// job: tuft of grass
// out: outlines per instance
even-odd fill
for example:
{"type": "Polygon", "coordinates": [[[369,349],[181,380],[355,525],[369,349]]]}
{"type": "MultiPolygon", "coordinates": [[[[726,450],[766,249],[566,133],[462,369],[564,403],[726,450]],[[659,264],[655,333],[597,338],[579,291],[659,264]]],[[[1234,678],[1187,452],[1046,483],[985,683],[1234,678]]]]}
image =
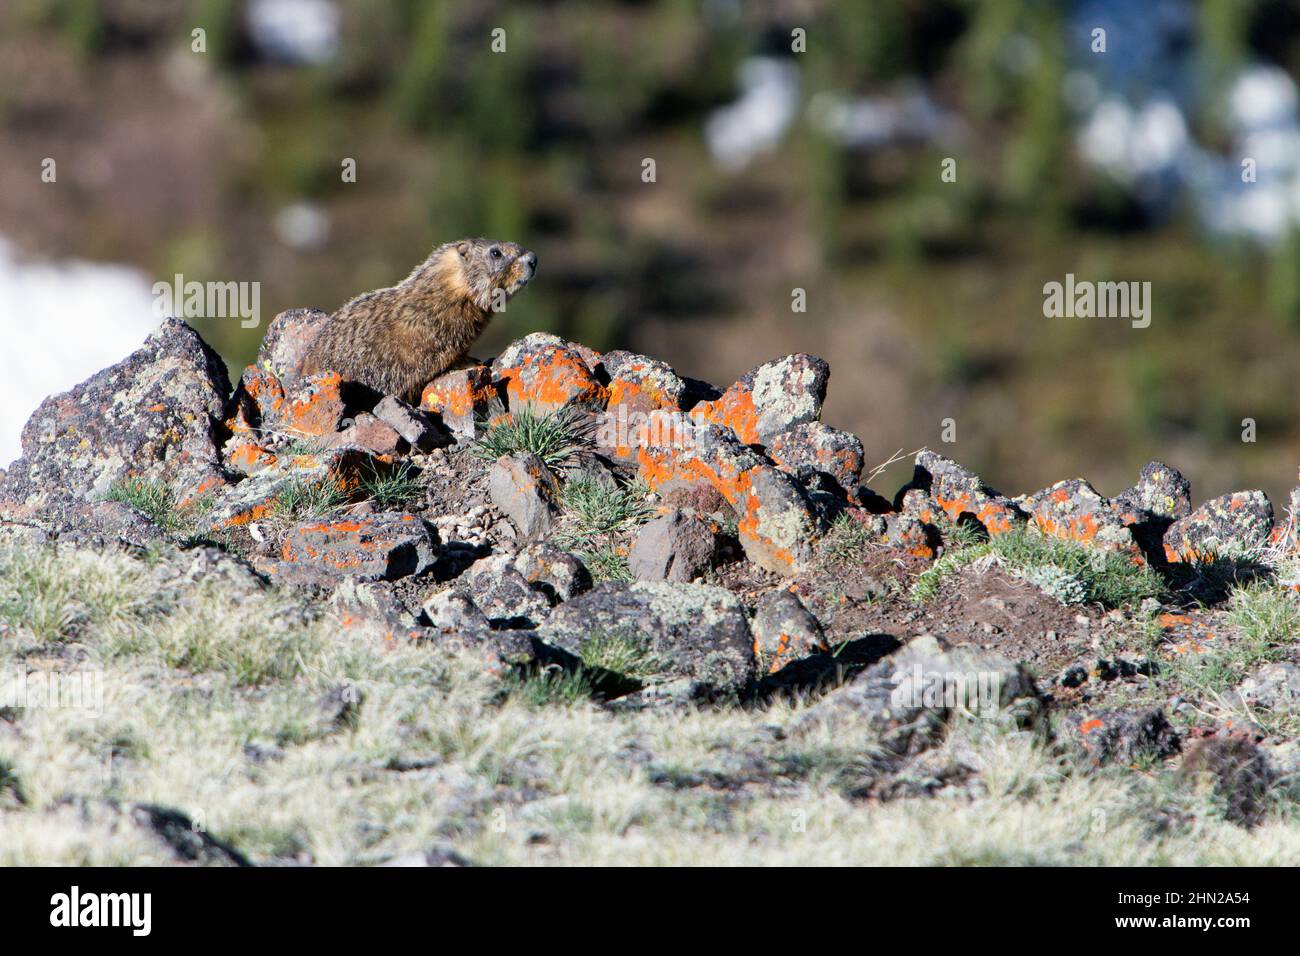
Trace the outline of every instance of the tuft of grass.
{"type": "Polygon", "coordinates": [[[641,681],[653,680],[663,672],[663,663],[644,641],[633,634],[600,632],[591,634],[580,648],[579,655],[584,665],[589,668],[606,670],[641,681]]]}
{"type": "Polygon", "coordinates": [[[944,517],[935,522],[945,546],[950,551],[961,550],[984,543],[989,539],[987,532],[975,521],[952,521],[944,517]]]}
{"type": "Polygon", "coordinates": [[[373,500],[381,509],[388,509],[402,507],[418,496],[420,489],[418,472],[410,462],[403,461],[395,468],[383,472],[372,463],[368,465],[360,479],[359,493],[363,498],[373,500]]]}
{"type": "Polygon", "coordinates": [[[629,530],[642,523],[653,513],[644,501],[644,490],[635,486],[631,488],[609,487],[588,479],[578,478],[567,482],[560,505],[571,524],[571,534],[580,539],[603,535],[612,535],[629,530]]]}
{"type": "Polygon", "coordinates": [[[503,681],[505,694],[509,699],[521,701],[532,707],[568,707],[591,702],[595,695],[595,689],[588,674],[582,671],[567,671],[561,668],[545,668],[543,669],[508,675],[503,681]]]}
{"type": "Polygon", "coordinates": [[[1149,597],[1158,597],[1164,593],[1164,583],[1150,567],[1134,565],[1127,557],[1067,540],[1045,536],[1035,529],[1026,527],[1012,530],[979,544],[947,553],[937,560],[912,583],[911,594],[914,600],[921,601],[932,599],[948,576],[981,559],[989,559],[1029,578],[1052,582],[1071,603],[1096,603],[1112,608],[1137,604],[1149,597]]]}
{"type": "Polygon", "coordinates": [[[603,581],[626,582],[633,580],[625,554],[615,544],[603,544],[595,547],[579,548],[572,551],[583,561],[594,581],[603,581]]]}
{"type": "MultiPolygon", "coordinates": [[[[27,632],[40,644],[77,639],[96,628],[146,619],[155,609],[156,596],[145,572],[145,565],[111,551],[101,555],[82,550],[64,555],[45,549],[27,549],[11,546],[0,550],[0,622],[20,634],[27,632]]],[[[5,645],[5,637],[0,636],[0,646],[5,645]]]]}
{"type": "Polygon", "coordinates": [[[342,484],[334,476],[321,479],[294,478],[275,496],[270,513],[276,519],[287,522],[327,517],[348,501],[349,496],[342,484]]]}
{"type": "Polygon", "coordinates": [[[1228,622],[1238,628],[1246,641],[1257,647],[1275,649],[1300,640],[1300,605],[1294,592],[1277,590],[1261,581],[1235,589],[1230,595],[1228,607],[1228,622]]]}
{"type": "Polygon", "coordinates": [[[645,488],[639,484],[628,487],[609,487],[588,479],[576,478],[566,484],[561,502],[562,518],[554,539],[559,546],[576,554],[582,559],[595,580],[628,581],[632,579],[626,560],[627,538],[630,532],[643,523],[654,513],[644,502],[645,488]]]}
{"type": "Polygon", "coordinates": [[[129,478],[116,480],[105,495],[106,500],[121,502],[136,508],[166,533],[175,534],[193,530],[198,516],[210,510],[213,500],[210,494],[189,502],[183,508],[179,503],[172,488],[165,483],[155,479],[129,478]]]}
{"type": "Polygon", "coordinates": [[[1229,595],[1226,620],[1237,630],[1231,638],[1217,643],[1214,648],[1198,655],[1181,655],[1171,662],[1174,675],[1182,684],[1229,711],[1238,711],[1263,727],[1271,723],[1277,729],[1296,730],[1294,715],[1270,715],[1257,711],[1247,713],[1233,689],[1260,666],[1282,656],[1284,649],[1300,638],[1300,603],[1293,592],[1280,590],[1265,581],[1234,588],[1229,595]]]}
{"type": "Polygon", "coordinates": [[[277,431],[273,433],[287,440],[277,452],[279,458],[315,457],[323,454],[329,449],[325,436],[307,435],[296,432],[277,431]]]}
{"type": "Polygon", "coordinates": [[[485,433],[470,448],[472,455],[492,462],[504,455],[530,452],[537,455],[551,468],[561,468],[572,464],[592,446],[589,429],[581,410],[574,406],[566,406],[549,415],[539,415],[526,405],[505,419],[488,426],[485,433]]]}
{"type": "Polygon", "coordinates": [[[818,565],[820,570],[827,572],[844,569],[862,564],[864,560],[864,551],[875,539],[869,527],[847,514],[841,514],[835,518],[819,545],[818,552],[818,565]]]}

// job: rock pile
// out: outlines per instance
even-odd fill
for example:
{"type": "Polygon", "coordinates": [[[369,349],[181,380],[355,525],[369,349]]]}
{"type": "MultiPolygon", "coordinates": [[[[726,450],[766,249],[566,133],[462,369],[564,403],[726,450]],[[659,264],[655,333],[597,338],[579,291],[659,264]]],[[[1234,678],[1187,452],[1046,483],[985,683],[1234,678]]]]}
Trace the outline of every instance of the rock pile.
{"type": "MultiPolygon", "coordinates": [[[[391,639],[487,648],[502,668],[525,662],[608,670],[622,665],[642,701],[749,694],[792,664],[834,658],[848,625],[832,624],[835,601],[867,607],[889,589],[864,574],[822,589],[824,542],[835,528],[851,528],[860,545],[924,569],[961,534],[990,539],[1020,530],[1066,540],[1154,569],[1224,558],[1247,559],[1291,536],[1258,490],[1226,495],[1193,509],[1188,482],[1168,465],[1150,462],[1133,487],[1109,499],[1083,479],[1066,480],[1032,494],[1009,498],[948,457],[926,449],[917,455],[912,479],[890,500],[862,484],[862,440],[820,421],[831,370],[819,357],[797,353],[757,366],[725,389],[682,377],[660,360],[619,350],[603,354],[540,332],[516,341],[494,360],[449,372],[426,384],[419,407],[359,390],[332,373],[303,377],[300,360],[325,314],[299,309],[276,317],[257,357],[232,388],[223,363],[185,322],[169,318],[128,358],[40,405],[23,431],[23,455],[0,481],[0,521],[9,537],[149,546],[163,539],[221,547],[244,558],[264,579],[326,597],[344,627],[360,621],[391,639]],[[565,448],[515,446],[487,456],[488,436],[518,420],[567,415],[565,448]],[[567,496],[578,485],[606,490],[613,501],[635,499],[637,521],[616,517],[574,529],[567,496]],[[609,539],[616,571],[594,561],[590,538],[609,539]]],[[[926,654],[838,660],[843,677],[867,668],[845,701],[880,709],[882,724],[894,728],[908,709],[890,711],[886,672],[917,657],[1007,676],[1011,701],[1037,697],[1030,677],[1002,658],[927,645],[926,654]]],[[[1122,756],[1119,733],[1084,735],[1122,756]]]]}

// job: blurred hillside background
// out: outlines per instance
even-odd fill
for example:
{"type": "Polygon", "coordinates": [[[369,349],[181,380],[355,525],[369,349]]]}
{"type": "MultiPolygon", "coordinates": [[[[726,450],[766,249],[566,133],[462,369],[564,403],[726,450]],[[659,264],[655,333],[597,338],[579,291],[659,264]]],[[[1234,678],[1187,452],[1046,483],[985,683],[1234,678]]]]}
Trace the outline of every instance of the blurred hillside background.
{"type": "MultiPolygon", "coordinates": [[[[1113,495],[1153,456],[1185,470],[1198,498],[1260,486],[1282,507],[1300,464],[1300,5],[1293,0],[666,0],[439,3],[422,0],[0,0],[0,458],[16,457],[18,430],[38,400],[128,353],[152,325],[150,286],[181,272],[187,280],[260,282],[263,328],[244,330],[234,318],[195,322],[238,374],[275,312],[304,305],[332,310],[358,292],[399,281],[435,244],[468,233],[517,240],[540,253],[539,277],[491,327],[479,356],[530,330],[550,330],[598,348],[632,347],[723,386],[757,363],[797,349],[826,356],[833,368],[825,421],[861,434],[872,462],[928,444],[950,454],[1011,495],[1079,474],[1113,495]],[[1043,317],[1043,283],[1077,278],[1152,282],[1152,323],[1043,317]],[[791,312],[793,288],[807,289],[807,313],[791,312]],[[44,158],[57,159],[57,183],[40,181],[44,158]],[[956,158],[957,182],[940,181],[943,158],[956,158]],[[957,420],[957,443],[940,442],[945,417],[957,420]],[[1242,418],[1256,420],[1258,442],[1242,443],[1242,418]],[[1257,182],[1240,181],[1244,157],[1257,161],[1257,182]],[[341,162],[356,159],[357,182],[342,182],[341,162]],[[657,182],[641,182],[645,157],[656,160],[657,182]],[[806,30],[806,53],[791,52],[794,29],[806,30]],[[1106,30],[1106,53],[1092,52],[1094,28],[1106,30]],[[495,27],[505,29],[506,53],[490,49],[495,27]],[[205,30],[206,53],[191,51],[193,29],[205,30]]],[[[910,469],[901,464],[876,483],[888,495],[910,469]]]]}

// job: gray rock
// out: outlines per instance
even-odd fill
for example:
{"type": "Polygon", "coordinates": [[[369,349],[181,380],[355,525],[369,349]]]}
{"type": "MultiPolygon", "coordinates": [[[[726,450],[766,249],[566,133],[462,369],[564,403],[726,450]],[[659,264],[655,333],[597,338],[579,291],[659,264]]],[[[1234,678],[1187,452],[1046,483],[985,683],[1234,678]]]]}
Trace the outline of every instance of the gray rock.
{"type": "Polygon", "coordinates": [[[430,626],[444,630],[459,630],[487,628],[489,624],[487,617],[463,588],[449,588],[437,592],[425,601],[422,606],[422,614],[430,626]]]}
{"type": "Polygon", "coordinates": [[[157,481],[169,485],[181,503],[221,486],[225,480],[214,432],[222,417],[231,388],[224,363],[193,329],[179,319],[169,318],[150,334],[142,346],[119,363],[98,372],[69,391],[44,399],[22,430],[22,457],[13,463],[0,486],[0,498],[38,507],[57,498],[102,499],[117,480],[131,478],[157,481]]]}
{"type": "Polygon", "coordinates": [[[574,596],[590,589],[593,582],[589,571],[579,558],[548,543],[540,542],[525,546],[514,558],[514,566],[533,588],[543,594],[554,604],[570,600],[574,596]]]}
{"type": "Polygon", "coordinates": [[[269,325],[258,352],[257,366],[275,376],[288,388],[295,387],[300,380],[303,361],[308,350],[323,325],[329,318],[329,314],[313,309],[295,309],[280,313],[269,325]]]}
{"type": "Polygon", "coordinates": [[[134,506],[115,501],[80,501],[75,499],[57,498],[36,507],[0,501],[0,538],[27,544],[39,544],[57,541],[98,549],[113,547],[142,548],[165,539],[165,532],[134,506]]]}
{"type": "Polygon", "coordinates": [[[1271,710],[1300,711],[1300,666],[1285,661],[1266,664],[1245,679],[1238,687],[1238,693],[1244,702],[1271,710]]]}
{"type": "Polygon", "coordinates": [[[422,629],[396,599],[389,587],[377,582],[360,582],[353,578],[346,578],[338,586],[331,597],[331,608],[343,628],[350,630],[357,630],[383,640],[395,640],[402,638],[417,640],[422,636],[422,629]]]}
{"type": "Polygon", "coordinates": [[[695,697],[742,690],[755,676],[752,640],[742,605],[732,593],[720,587],[694,584],[600,582],[591,590],[555,608],[537,634],[549,643],[580,656],[588,642],[597,639],[623,639],[638,645],[656,662],[657,677],[667,680],[684,676],[693,679],[695,697]]]}
{"type": "Polygon", "coordinates": [[[673,509],[667,513],[648,522],[639,529],[628,555],[629,570],[635,578],[645,581],[689,582],[705,573],[711,565],[716,545],[714,530],[708,521],[678,509],[673,509]]]}
{"type": "Polygon", "coordinates": [[[392,428],[413,448],[426,452],[435,448],[448,446],[454,440],[449,430],[428,415],[394,396],[386,396],[373,409],[374,416],[392,428]]]}
{"type": "Polygon", "coordinates": [[[966,646],[951,647],[931,635],[921,635],[886,658],[865,669],[850,682],[810,708],[794,726],[795,733],[809,733],[822,726],[834,727],[864,721],[878,734],[884,750],[900,755],[916,753],[940,741],[948,724],[959,717],[1010,720],[1021,726],[1039,726],[1044,712],[1043,701],[1030,675],[1019,665],[993,653],[966,646]]]}
{"type": "Polygon", "coordinates": [[[751,626],[753,633],[755,650],[761,662],[768,665],[768,673],[775,673],[791,661],[827,649],[822,628],[816,617],[811,614],[796,595],[788,590],[778,589],[765,595],[759,600],[751,626]]]}
{"type": "Polygon", "coordinates": [[[525,578],[516,567],[510,555],[498,554],[476,561],[459,580],[459,585],[488,619],[493,627],[512,629],[537,627],[550,610],[550,601],[525,578]]]}
{"type": "Polygon", "coordinates": [[[810,565],[814,556],[814,546],[821,533],[821,525],[810,501],[798,484],[788,474],[768,465],[761,465],[748,471],[749,485],[748,493],[739,514],[739,539],[748,559],[759,566],[784,576],[791,576],[810,565]]]}
{"type": "Polygon", "coordinates": [[[397,512],[381,512],[368,515],[298,523],[288,530],[278,561],[266,568],[268,575],[274,579],[332,584],[349,577],[362,581],[390,580],[423,573],[433,566],[438,550],[434,537],[424,522],[414,515],[397,512]]]}
{"type": "Polygon", "coordinates": [[[1188,515],[1192,511],[1190,482],[1176,469],[1154,460],[1143,466],[1137,483],[1114,498],[1112,503],[1119,508],[1158,518],[1177,519],[1188,515]]]}
{"type": "Polygon", "coordinates": [[[560,489],[557,480],[539,456],[531,453],[502,456],[493,466],[489,475],[489,494],[495,506],[510,519],[521,536],[526,537],[538,536],[550,528],[558,511],[560,489]]]}
{"type": "Polygon", "coordinates": [[[861,440],[851,433],[827,426],[818,420],[801,424],[775,437],[767,448],[767,452],[780,468],[793,474],[801,483],[808,485],[820,476],[828,477],[842,489],[848,491],[857,488],[864,461],[864,450],[861,440]]]}

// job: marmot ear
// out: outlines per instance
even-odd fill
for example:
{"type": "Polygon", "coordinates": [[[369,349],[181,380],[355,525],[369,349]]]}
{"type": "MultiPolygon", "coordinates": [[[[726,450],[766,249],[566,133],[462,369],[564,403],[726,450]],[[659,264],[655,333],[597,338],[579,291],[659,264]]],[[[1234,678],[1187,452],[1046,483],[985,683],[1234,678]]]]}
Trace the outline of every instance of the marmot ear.
{"type": "Polygon", "coordinates": [[[471,245],[468,241],[463,240],[456,243],[456,250],[463,259],[467,259],[469,256],[471,245]]]}

